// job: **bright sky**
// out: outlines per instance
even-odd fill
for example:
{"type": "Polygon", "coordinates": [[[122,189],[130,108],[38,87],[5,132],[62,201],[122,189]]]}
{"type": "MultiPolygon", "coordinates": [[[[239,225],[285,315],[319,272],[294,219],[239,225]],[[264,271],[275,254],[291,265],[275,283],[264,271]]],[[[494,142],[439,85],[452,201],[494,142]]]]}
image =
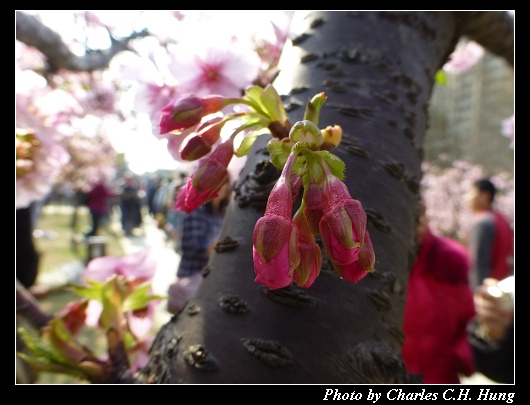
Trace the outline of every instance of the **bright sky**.
{"type": "Polygon", "coordinates": [[[139,114],[135,121],[136,128],[133,128],[131,123],[113,122],[107,124],[106,130],[109,135],[112,144],[119,153],[125,153],[130,170],[138,174],[149,172],[153,172],[159,169],[168,170],[173,170],[190,166],[184,163],[175,161],[168,152],[165,140],[160,140],[152,134],[151,124],[147,115],[139,114]]]}

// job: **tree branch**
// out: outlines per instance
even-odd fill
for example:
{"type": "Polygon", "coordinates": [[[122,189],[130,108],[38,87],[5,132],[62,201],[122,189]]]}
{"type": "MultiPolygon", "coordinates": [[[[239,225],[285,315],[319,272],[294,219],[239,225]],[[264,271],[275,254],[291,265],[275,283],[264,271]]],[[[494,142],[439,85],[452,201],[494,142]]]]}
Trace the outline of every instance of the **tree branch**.
{"type": "Polygon", "coordinates": [[[145,30],[134,33],[127,37],[119,39],[111,37],[111,47],[104,50],[88,50],[84,56],[75,55],[64,43],[60,35],[43,24],[33,16],[17,10],[16,15],[16,40],[24,43],[37,49],[46,57],[48,68],[44,75],[55,73],[61,69],[77,72],[90,72],[98,70],[106,69],[114,56],[121,52],[129,49],[129,42],[134,39],[151,35],[145,30]]]}
{"type": "Polygon", "coordinates": [[[38,330],[47,324],[49,320],[53,318],[53,316],[44,312],[41,308],[38,302],[26,288],[16,279],[16,314],[22,316],[34,327],[38,330]]]}
{"type": "Polygon", "coordinates": [[[514,67],[514,20],[512,15],[506,11],[475,11],[473,12],[460,12],[461,22],[460,26],[461,34],[476,42],[492,53],[504,59],[512,67],[514,67]]]}

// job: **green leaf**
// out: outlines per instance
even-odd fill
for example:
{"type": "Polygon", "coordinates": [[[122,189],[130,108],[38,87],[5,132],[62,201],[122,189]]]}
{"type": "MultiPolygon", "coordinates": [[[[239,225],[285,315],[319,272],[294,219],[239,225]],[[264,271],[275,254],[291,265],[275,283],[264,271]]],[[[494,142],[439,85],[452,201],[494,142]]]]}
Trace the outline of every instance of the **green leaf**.
{"type": "Polygon", "coordinates": [[[54,362],[42,357],[41,358],[28,355],[20,352],[16,355],[21,358],[31,366],[31,368],[37,372],[44,372],[51,373],[68,375],[83,379],[86,379],[86,375],[83,371],[76,367],[65,364],[54,362]]]}
{"type": "Polygon", "coordinates": [[[276,138],[273,138],[268,141],[267,146],[269,152],[271,163],[276,167],[281,170],[283,169],[291,151],[292,142],[288,138],[284,138],[284,140],[280,140],[276,138]]]}
{"type": "Polygon", "coordinates": [[[267,115],[265,111],[261,100],[261,96],[263,92],[263,88],[256,86],[250,86],[246,91],[242,98],[247,101],[258,114],[267,115]]]}
{"type": "Polygon", "coordinates": [[[335,155],[328,151],[318,151],[314,153],[319,155],[328,165],[333,175],[337,177],[341,180],[344,180],[345,163],[341,159],[335,155]]]}
{"type": "Polygon", "coordinates": [[[104,283],[99,282],[92,280],[88,281],[89,286],[85,286],[70,284],[69,287],[77,294],[88,299],[92,299],[101,302],[103,293],[104,283]]]}
{"type": "Polygon", "coordinates": [[[259,135],[259,132],[255,131],[255,132],[251,134],[244,137],[241,143],[234,153],[236,157],[242,157],[247,155],[255,141],[259,135]]]}
{"type": "Polygon", "coordinates": [[[55,351],[51,345],[43,341],[41,337],[34,333],[30,333],[23,328],[18,328],[18,332],[20,336],[24,342],[27,348],[34,356],[52,361],[61,361],[61,356],[57,353],[55,351]]]}
{"type": "Polygon", "coordinates": [[[123,303],[123,312],[132,311],[145,308],[147,307],[149,302],[155,300],[161,299],[165,299],[165,297],[157,295],[149,295],[150,284],[145,284],[132,292],[126,297],[123,303]]]}
{"type": "Polygon", "coordinates": [[[272,121],[277,121],[283,124],[287,120],[287,116],[281,99],[275,88],[271,85],[267,85],[267,86],[262,93],[260,99],[265,110],[272,121]]]}
{"type": "Polygon", "coordinates": [[[122,329],[123,311],[122,312],[123,298],[120,289],[119,283],[116,277],[113,277],[106,282],[102,293],[102,299],[103,309],[100,318],[100,322],[107,331],[112,328],[121,333],[122,329]]]}
{"type": "Polygon", "coordinates": [[[442,86],[446,86],[448,80],[447,75],[444,70],[440,69],[436,72],[435,77],[435,82],[440,85],[442,86]]]}
{"type": "Polygon", "coordinates": [[[50,328],[44,332],[44,336],[50,343],[54,350],[61,358],[63,364],[68,364],[75,367],[77,364],[88,356],[93,356],[92,352],[77,342],[76,342],[67,328],[63,320],[58,318],[54,318],[49,322],[50,328]]]}

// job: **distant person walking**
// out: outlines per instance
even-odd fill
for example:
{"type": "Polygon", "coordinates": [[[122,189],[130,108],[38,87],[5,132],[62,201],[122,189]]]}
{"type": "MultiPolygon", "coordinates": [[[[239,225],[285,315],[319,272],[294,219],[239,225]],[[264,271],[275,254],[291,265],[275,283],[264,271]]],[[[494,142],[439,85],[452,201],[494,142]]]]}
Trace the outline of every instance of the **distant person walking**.
{"type": "Polygon", "coordinates": [[[182,224],[181,258],[177,272],[177,281],[169,286],[167,308],[169,313],[177,314],[195,293],[203,280],[202,270],[207,265],[209,258],[215,247],[231,192],[230,183],[228,182],[218,190],[218,196],[183,217],[182,224]]]}
{"type": "Polygon", "coordinates": [[[121,222],[122,228],[126,236],[132,236],[134,228],[139,227],[142,223],[142,212],[141,214],[142,202],[139,193],[140,190],[136,180],[132,175],[127,175],[125,178],[125,182],[122,188],[119,199],[120,203],[121,217],[121,222]]]}
{"type": "Polygon", "coordinates": [[[473,222],[469,234],[469,248],[471,263],[471,283],[474,288],[481,285],[486,278],[503,279],[513,274],[514,242],[514,231],[504,216],[493,207],[497,189],[490,179],[485,178],[475,181],[465,197],[469,206],[474,214],[473,222]]]}
{"type": "Polygon", "coordinates": [[[118,195],[107,186],[104,181],[98,181],[87,194],[87,206],[90,212],[91,218],[91,229],[84,236],[89,237],[98,235],[101,228],[109,219],[110,203],[111,198],[118,195]]]}

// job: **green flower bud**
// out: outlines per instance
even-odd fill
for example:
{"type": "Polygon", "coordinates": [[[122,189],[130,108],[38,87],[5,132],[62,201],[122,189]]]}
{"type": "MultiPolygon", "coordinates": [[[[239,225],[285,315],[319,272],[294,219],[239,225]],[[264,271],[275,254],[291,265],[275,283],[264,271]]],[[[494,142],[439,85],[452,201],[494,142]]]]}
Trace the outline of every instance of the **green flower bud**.
{"type": "Polygon", "coordinates": [[[306,120],[302,120],[295,123],[291,129],[289,135],[289,139],[295,143],[300,142],[308,143],[312,145],[317,149],[321,145],[323,141],[323,137],[321,131],[315,124],[310,121],[306,120]]]}

